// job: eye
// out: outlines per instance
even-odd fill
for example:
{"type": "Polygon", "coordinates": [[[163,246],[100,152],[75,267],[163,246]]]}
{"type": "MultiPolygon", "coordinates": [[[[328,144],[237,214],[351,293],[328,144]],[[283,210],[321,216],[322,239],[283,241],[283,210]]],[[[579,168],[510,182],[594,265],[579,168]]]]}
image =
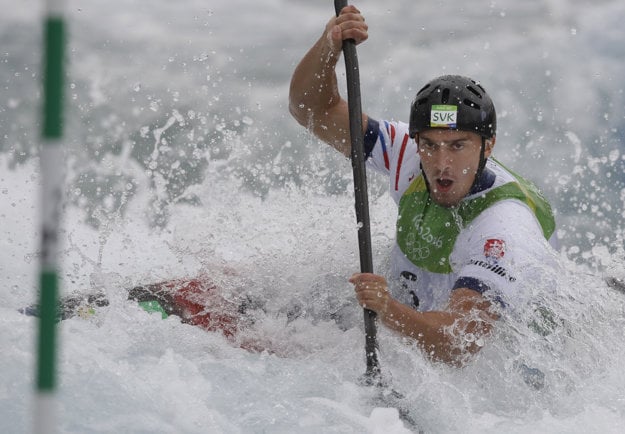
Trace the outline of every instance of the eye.
{"type": "Polygon", "coordinates": [[[423,151],[433,151],[435,150],[437,146],[435,143],[428,141],[422,141],[419,145],[420,150],[423,151]]]}
{"type": "Polygon", "coordinates": [[[456,151],[459,151],[465,148],[466,145],[464,141],[456,141],[451,144],[451,148],[456,151]]]}

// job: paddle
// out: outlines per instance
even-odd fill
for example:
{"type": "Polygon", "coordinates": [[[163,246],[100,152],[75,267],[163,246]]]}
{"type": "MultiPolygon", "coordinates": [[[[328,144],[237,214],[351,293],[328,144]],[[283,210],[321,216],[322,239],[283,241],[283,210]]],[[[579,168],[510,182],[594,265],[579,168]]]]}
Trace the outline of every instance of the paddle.
{"type": "MultiPolygon", "coordinates": [[[[373,268],[366,174],[364,160],[362,116],[358,62],[355,41],[350,39],[343,41],[343,53],[345,58],[351,143],[351,158],[354,182],[356,217],[358,225],[358,235],[361,272],[366,273],[373,273],[373,268]]],[[[368,309],[364,309],[366,366],[365,379],[368,384],[380,383],[380,368],[377,353],[376,313],[368,309]]],[[[347,5],[347,0],[334,0],[336,15],[347,5]]]]}

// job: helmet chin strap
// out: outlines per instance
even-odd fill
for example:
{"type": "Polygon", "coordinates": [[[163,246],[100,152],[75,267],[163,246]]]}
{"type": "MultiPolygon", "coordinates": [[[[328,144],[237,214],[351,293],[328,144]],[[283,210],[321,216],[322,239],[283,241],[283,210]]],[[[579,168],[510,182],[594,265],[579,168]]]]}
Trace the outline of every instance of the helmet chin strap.
{"type": "Polygon", "coordinates": [[[426,188],[428,193],[430,193],[430,184],[428,180],[424,170],[423,169],[422,165],[420,162],[420,167],[421,173],[425,182],[426,188]]]}
{"type": "MultiPolygon", "coordinates": [[[[429,195],[431,193],[430,186],[430,184],[427,178],[425,171],[424,171],[422,166],[421,159],[420,160],[420,170],[426,185],[426,189],[429,195]]],[[[417,149],[419,146],[419,135],[418,132],[415,136],[416,144],[417,142],[417,149]]]]}
{"type": "Polygon", "coordinates": [[[486,138],[482,136],[482,142],[480,152],[479,162],[475,177],[472,185],[470,191],[476,189],[479,183],[486,164],[485,152],[485,148],[486,138]]]}

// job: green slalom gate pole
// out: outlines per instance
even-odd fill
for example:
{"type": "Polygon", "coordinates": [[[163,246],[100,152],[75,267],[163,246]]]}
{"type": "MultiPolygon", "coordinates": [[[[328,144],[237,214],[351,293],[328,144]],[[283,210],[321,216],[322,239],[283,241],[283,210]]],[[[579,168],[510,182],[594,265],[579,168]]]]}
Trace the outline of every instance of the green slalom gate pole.
{"type": "Polygon", "coordinates": [[[41,188],[41,207],[39,299],[40,310],[37,349],[36,393],[34,419],[34,433],[51,433],[57,431],[56,391],[57,339],[57,327],[56,322],[59,279],[58,274],[59,230],[63,196],[64,164],[61,142],[63,130],[64,71],[65,41],[64,0],[47,0],[44,19],[43,82],[42,144],[40,152],[41,188]]]}

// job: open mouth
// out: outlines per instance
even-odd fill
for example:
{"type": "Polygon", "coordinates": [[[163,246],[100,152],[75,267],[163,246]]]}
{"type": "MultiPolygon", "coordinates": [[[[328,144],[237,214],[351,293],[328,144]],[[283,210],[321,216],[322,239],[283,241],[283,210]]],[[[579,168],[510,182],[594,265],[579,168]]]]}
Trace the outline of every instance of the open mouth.
{"type": "Polygon", "coordinates": [[[437,179],[436,182],[438,188],[442,191],[448,191],[451,187],[453,183],[453,181],[449,179],[437,179]]]}

